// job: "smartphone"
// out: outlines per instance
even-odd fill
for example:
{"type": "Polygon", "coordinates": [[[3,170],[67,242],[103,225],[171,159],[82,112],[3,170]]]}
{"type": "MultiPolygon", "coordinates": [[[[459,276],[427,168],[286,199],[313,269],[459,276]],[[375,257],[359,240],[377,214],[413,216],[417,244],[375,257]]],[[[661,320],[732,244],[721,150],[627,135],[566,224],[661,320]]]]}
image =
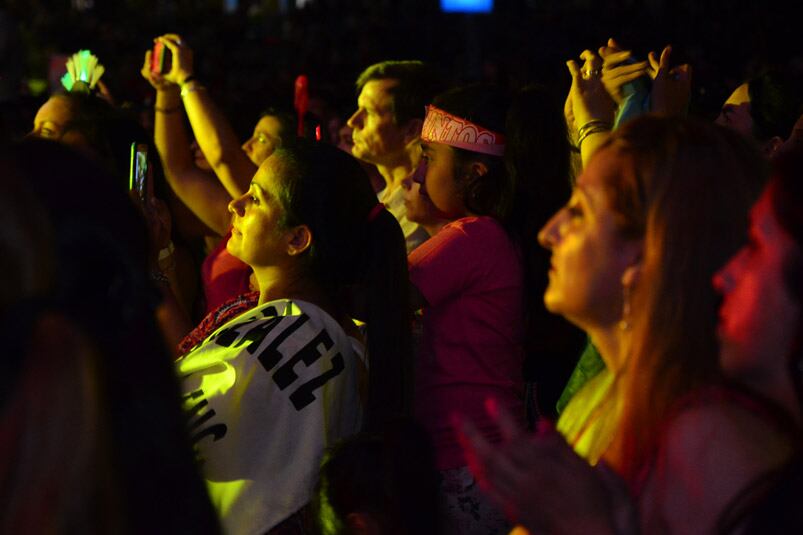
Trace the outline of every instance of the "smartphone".
{"type": "Polygon", "coordinates": [[[129,182],[129,186],[131,190],[136,190],[141,201],[145,203],[152,192],[152,187],[148,178],[150,174],[148,168],[148,145],[135,142],[131,144],[131,152],[129,182]]]}
{"type": "Polygon", "coordinates": [[[152,73],[161,74],[170,71],[171,63],[170,50],[161,42],[156,42],[152,50],[150,68],[152,73]]]}

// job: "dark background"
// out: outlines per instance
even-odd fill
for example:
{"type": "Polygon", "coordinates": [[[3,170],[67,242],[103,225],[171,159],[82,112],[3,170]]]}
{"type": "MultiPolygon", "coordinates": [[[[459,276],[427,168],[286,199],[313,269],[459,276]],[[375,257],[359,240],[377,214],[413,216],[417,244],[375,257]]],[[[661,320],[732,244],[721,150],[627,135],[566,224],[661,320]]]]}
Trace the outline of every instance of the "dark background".
{"type": "Polygon", "coordinates": [[[767,65],[801,68],[801,17],[792,6],[784,3],[679,0],[675,1],[497,0],[493,15],[440,14],[438,0],[310,0],[300,9],[293,0],[240,0],[234,13],[225,13],[223,0],[6,0],[0,7],[0,97],[3,104],[7,136],[29,130],[36,108],[45,98],[50,56],[90,48],[107,68],[103,79],[117,100],[146,111],[153,92],[139,75],[143,55],[155,36],[168,31],[180,33],[196,51],[196,70],[243,137],[251,130],[259,111],[269,105],[292,106],[293,81],[300,72],[309,75],[311,95],[326,104],[325,116],[345,118],[354,106],[353,80],[366,65],[385,59],[424,59],[436,64],[457,81],[493,81],[513,87],[537,81],[564,95],[569,79],[564,62],[587,48],[596,49],[612,35],[641,58],[671,42],[675,61],[693,64],[692,112],[711,118],[734,86],[767,65]]]}

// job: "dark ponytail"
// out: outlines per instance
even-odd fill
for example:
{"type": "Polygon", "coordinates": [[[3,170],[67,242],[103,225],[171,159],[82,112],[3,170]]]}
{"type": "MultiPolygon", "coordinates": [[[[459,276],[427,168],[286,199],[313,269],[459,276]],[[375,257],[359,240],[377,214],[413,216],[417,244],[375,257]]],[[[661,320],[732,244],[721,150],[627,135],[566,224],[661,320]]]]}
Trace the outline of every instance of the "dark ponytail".
{"type": "Polygon", "coordinates": [[[328,293],[332,302],[344,304],[341,311],[368,324],[367,344],[369,368],[369,395],[367,413],[367,427],[377,429],[397,416],[408,415],[411,409],[412,375],[408,279],[404,236],[395,218],[388,211],[376,209],[378,202],[367,175],[353,157],[329,145],[299,139],[293,146],[280,148],[275,153],[284,166],[284,181],[281,194],[286,213],[284,225],[306,224],[312,232],[313,244],[305,257],[310,276],[328,293]]]}

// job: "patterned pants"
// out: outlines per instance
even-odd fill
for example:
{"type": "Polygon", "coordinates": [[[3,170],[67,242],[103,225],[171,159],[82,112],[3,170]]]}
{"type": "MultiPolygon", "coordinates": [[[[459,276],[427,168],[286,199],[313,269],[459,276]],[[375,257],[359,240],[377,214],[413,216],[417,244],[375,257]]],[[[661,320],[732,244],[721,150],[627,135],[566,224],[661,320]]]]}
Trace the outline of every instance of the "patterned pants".
{"type": "Polygon", "coordinates": [[[468,467],[461,467],[440,472],[441,478],[439,489],[439,511],[443,527],[442,534],[447,535],[486,535],[507,534],[513,526],[482,492],[468,467]]]}

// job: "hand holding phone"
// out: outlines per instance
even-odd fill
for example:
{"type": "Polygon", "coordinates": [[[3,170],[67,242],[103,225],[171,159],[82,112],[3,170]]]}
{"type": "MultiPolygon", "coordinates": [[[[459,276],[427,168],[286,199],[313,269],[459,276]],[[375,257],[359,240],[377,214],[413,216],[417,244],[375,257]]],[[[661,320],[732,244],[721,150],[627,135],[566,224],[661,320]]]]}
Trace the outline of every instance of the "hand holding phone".
{"type": "Polygon", "coordinates": [[[151,62],[150,69],[153,74],[162,74],[170,71],[172,62],[171,59],[170,51],[161,41],[157,41],[153,47],[151,55],[151,62]]]}
{"type": "Polygon", "coordinates": [[[140,200],[145,204],[149,198],[153,197],[153,191],[152,180],[149,179],[151,175],[148,168],[148,145],[135,142],[131,144],[131,154],[129,180],[129,188],[136,191],[140,200]]]}

